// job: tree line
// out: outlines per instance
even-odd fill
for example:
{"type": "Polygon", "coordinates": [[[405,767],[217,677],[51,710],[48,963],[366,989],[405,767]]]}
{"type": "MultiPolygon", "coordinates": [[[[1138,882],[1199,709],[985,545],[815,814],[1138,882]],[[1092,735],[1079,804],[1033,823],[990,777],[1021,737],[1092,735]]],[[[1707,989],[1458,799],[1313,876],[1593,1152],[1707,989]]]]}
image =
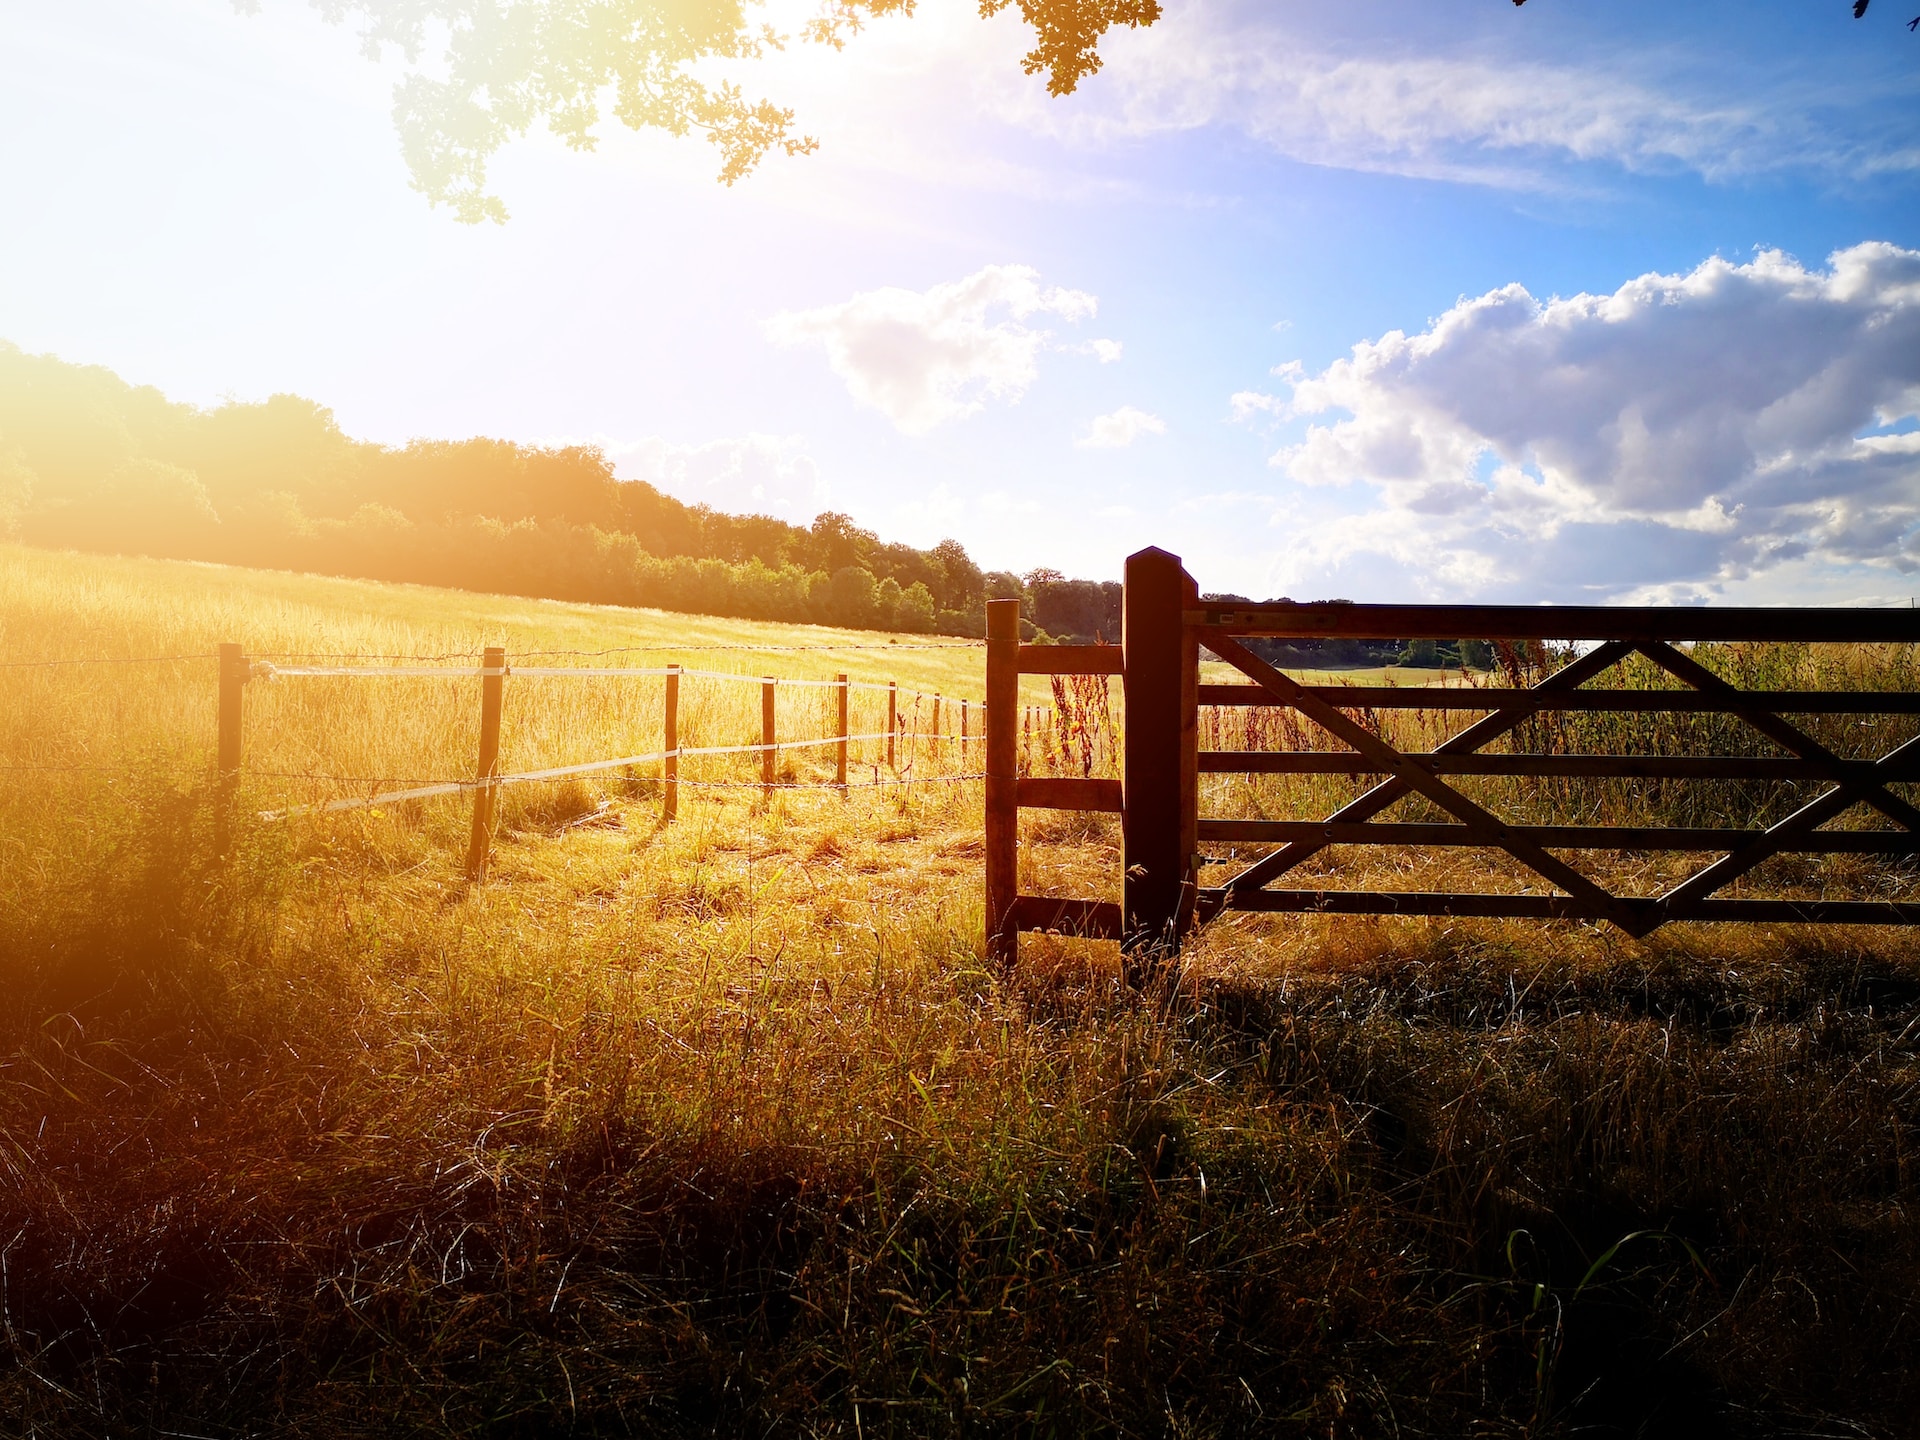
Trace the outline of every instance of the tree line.
{"type": "Polygon", "coordinates": [[[1020,598],[1028,638],[1118,638],[1120,585],[1068,579],[1056,571],[986,571],[953,539],[925,549],[884,541],[843,514],[823,513],[806,526],[683,503],[645,482],[616,479],[604,454],[592,446],[529,446],[502,440],[418,441],[396,448],[350,438],[321,404],[290,394],[202,409],[128,383],[104,367],[76,365],[0,342],[0,534],[42,546],[212,561],[577,601],[642,606],[715,615],[923,633],[979,636],[987,598],[1020,598]]]}

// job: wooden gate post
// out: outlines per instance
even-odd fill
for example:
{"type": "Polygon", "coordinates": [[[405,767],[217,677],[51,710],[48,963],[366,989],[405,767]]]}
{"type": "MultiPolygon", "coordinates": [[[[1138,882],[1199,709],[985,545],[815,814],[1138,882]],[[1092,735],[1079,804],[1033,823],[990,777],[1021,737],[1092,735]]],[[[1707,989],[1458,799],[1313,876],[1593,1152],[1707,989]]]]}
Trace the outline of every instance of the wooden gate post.
{"type": "Polygon", "coordinates": [[[988,960],[1010,969],[1018,960],[1018,932],[1013,911],[1017,894],[1018,776],[1015,714],[1018,703],[1019,673],[1019,603],[1015,598],[987,601],[985,839],[985,927],[988,960]]]}
{"type": "Polygon", "coordinates": [[[484,648],[482,664],[482,711],[472,828],[465,871],[474,885],[484,881],[494,823],[496,788],[491,782],[498,770],[505,659],[504,647],[490,646],[484,648]]]}
{"type": "Polygon", "coordinates": [[[762,689],[762,781],[763,800],[770,802],[776,778],[776,734],[775,711],[776,680],[772,677],[764,677],[762,689]]]}
{"type": "Polygon", "coordinates": [[[1127,558],[1123,604],[1124,698],[1123,926],[1125,946],[1131,950],[1175,950],[1190,919],[1193,895],[1191,870],[1198,816],[1191,815],[1192,775],[1198,759],[1190,756],[1197,718],[1183,611],[1190,583],[1177,556],[1152,546],[1127,558]]]}
{"type": "Polygon", "coordinates": [[[846,673],[836,675],[837,699],[837,727],[836,784],[845,799],[848,793],[847,777],[849,722],[849,678],[846,673]]]}
{"type": "Polygon", "coordinates": [[[670,823],[677,817],[679,755],[678,715],[680,667],[677,663],[666,666],[663,733],[663,823],[670,823]]]}

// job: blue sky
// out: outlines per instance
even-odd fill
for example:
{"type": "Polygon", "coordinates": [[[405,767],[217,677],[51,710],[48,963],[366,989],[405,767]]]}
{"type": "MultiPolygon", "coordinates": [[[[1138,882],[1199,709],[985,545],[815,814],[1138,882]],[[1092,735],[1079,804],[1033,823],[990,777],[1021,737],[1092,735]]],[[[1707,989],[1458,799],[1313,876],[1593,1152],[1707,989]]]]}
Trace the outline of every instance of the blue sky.
{"type": "Polygon", "coordinates": [[[984,22],[968,0],[926,0],[916,17],[873,25],[842,53],[804,46],[737,72],[745,88],[791,106],[822,148],[723,189],[707,145],[602,125],[599,150],[581,156],[538,133],[504,151],[492,171],[509,223],[466,227],[410,190],[388,115],[399,58],[377,65],[300,0],[266,0],[249,16],[225,0],[106,0],[55,7],[3,0],[0,15],[0,338],[117,371],[198,404],[292,390],[330,404],[349,433],[385,441],[476,434],[603,443],[622,471],[693,500],[805,519],[833,507],[896,540],[959,538],[986,564],[1116,578],[1123,554],[1149,542],[1180,552],[1205,588],[1309,599],[1890,601],[1920,587],[1920,39],[1889,0],[1855,23],[1844,0],[1660,5],[1632,0],[1369,0],[1341,5],[1174,0],[1153,29],[1109,38],[1106,69],[1064,101],[1018,71],[1027,38],[1012,13],[984,22]]]}

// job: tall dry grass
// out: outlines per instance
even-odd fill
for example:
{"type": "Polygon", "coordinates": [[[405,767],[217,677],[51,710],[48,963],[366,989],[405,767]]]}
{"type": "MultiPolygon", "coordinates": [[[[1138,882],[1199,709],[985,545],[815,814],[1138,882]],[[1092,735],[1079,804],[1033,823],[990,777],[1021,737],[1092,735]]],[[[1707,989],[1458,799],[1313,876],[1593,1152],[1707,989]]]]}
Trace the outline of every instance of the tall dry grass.
{"type": "MultiPolygon", "coordinates": [[[[366,811],[290,824],[242,823],[218,857],[204,755],[178,772],[137,764],[51,804],[9,785],[0,941],[0,1425],[12,1434],[425,1434],[1902,1435],[1917,1401],[1912,1326],[1920,970],[1901,936],[1713,927],[1633,941],[1594,927],[1224,918],[1150,994],[1127,989],[1104,949],[1037,937],[1013,976],[980,965],[977,800],[957,785],[864,794],[716,792],[666,827],[609,781],[604,813],[525,813],[504,833],[487,887],[462,882],[456,821],[366,811]]],[[[1084,895],[1117,882],[1118,831],[1101,816],[1030,817],[1029,876],[1084,895]]],[[[1106,766],[1114,733],[1091,689],[1051,717],[1064,773],[1106,766]]],[[[182,737],[204,735],[211,699],[196,679],[175,700],[129,694],[123,716],[177,716],[182,737]]],[[[345,586],[339,625],[357,625],[392,592],[345,586]]],[[[103,680],[76,677],[71,715],[106,705],[103,680]]],[[[102,593],[140,574],[93,561],[102,593]]],[[[532,616],[517,643],[554,649],[532,616]]]]}

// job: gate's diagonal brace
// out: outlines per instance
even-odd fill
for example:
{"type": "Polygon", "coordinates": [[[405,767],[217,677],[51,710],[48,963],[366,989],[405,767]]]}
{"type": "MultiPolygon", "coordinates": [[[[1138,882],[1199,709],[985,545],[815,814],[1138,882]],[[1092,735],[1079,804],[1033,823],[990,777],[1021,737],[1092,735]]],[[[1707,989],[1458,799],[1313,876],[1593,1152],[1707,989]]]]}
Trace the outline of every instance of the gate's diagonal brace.
{"type": "Polygon", "coordinates": [[[1466,797],[1424,767],[1412,761],[1327,702],[1315,696],[1229,637],[1209,637],[1207,648],[1242,671],[1279,700],[1304,715],[1461,820],[1481,843],[1503,850],[1573,896],[1594,905],[1631,934],[1639,927],[1635,916],[1604,889],[1533,842],[1513,832],[1496,816],[1466,797]]]}
{"type": "MultiPolygon", "coordinates": [[[[1742,692],[1666,642],[1641,642],[1633,647],[1657,665],[1698,690],[1722,696],[1737,696],[1742,692]]],[[[1781,716],[1767,713],[1742,713],[1742,718],[1752,727],[1799,758],[1844,766],[1848,763],[1781,716]]],[[[1854,798],[1864,801],[1909,830],[1920,830],[1920,811],[1875,782],[1854,798]]]]}
{"type": "MultiPolygon", "coordinates": [[[[1325,842],[1301,841],[1286,844],[1229,879],[1224,889],[1235,896],[1260,889],[1283,873],[1305,862],[1325,847],[1325,842]]],[[[1436,754],[1469,754],[1515,728],[1541,707],[1532,705],[1510,705],[1487,716],[1433,748],[1436,754]]],[[[1587,653],[1530,688],[1546,695],[1574,688],[1632,654],[1633,646],[1625,641],[1610,641],[1587,653]]],[[[1371,819],[1413,791],[1415,787],[1397,774],[1367,791],[1329,817],[1329,822],[1359,822],[1371,819]]]]}
{"type": "Polygon", "coordinates": [[[1654,901],[1655,924],[1683,918],[1689,904],[1704,899],[1798,839],[1863,800],[1870,800],[1874,791],[1882,785],[1882,776],[1895,770],[1900,762],[1920,752],[1920,737],[1913,738],[1881,759],[1864,778],[1842,782],[1772,826],[1753,841],[1693,875],[1654,901]]]}

